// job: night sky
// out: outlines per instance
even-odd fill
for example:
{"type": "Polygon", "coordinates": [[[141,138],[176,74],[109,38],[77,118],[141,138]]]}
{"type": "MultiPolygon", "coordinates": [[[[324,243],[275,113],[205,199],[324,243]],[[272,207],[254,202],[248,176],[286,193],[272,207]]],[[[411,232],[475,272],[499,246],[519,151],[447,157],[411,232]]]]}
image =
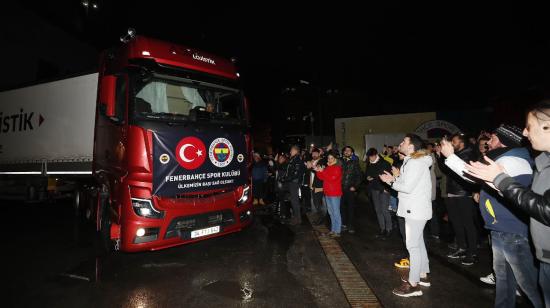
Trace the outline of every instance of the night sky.
{"type": "Polygon", "coordinates": [[[355,116],[422,111],[493,108],[509,110],[541,98],[548,92],[549,25],[544,8],[517,2],[513,6],[500,1],[494,4],[464,3],[378,1],[373,3],[345,2],[312,3],[258,1],[245,3],[194,1],[89,1],[90,7],[86,10],[79,1],[22,1],[24,7],[99,50],[117,44],[118,38],[129,27],[135,28],[137,33],[198,48],[227,57],[236,56],[246,92],[250,99],[255,125],[272,127],[278,135],[307,129],[307,127],[284,122],[290,116],[300,118],[310,110],[317,116],[316,133],[320,132],[321,117],[328,128],[334,116],[355,116]],[[307,80],[310,85],[300,84],[299,80],[307,80]],[[99,9],[91,8],[95,2],[99,9]]]}

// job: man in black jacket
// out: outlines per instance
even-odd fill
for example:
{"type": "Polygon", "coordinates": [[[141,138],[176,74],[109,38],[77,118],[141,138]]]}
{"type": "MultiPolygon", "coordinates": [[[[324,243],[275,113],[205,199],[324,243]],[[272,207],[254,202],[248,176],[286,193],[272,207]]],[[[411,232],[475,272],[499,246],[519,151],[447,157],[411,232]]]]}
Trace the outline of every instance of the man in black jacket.
{"type": "Polygon", "coordinates": [[[384,174],[384,172],[391,172],[391,165],[384,159],[380,156],[375,148],[370,148],[367,152],[368,162],[366,170],[366,174],[368,183],[368,188],[374,207],[379,225],[380,231],[378,235],[382,237],[391,235],[392,229],[392,221],[389,209],[390,199],[390,195],[385,184],[381,181],[379,175],[384,174]]]}
{"type": "Polygon", "coordinates": [[[286,207],[285,202],[287,192],[284,189],[285,173],[287,168],[288,162],[288,158],[285,153],[280,153],[275,156],[274,172],[275,174],[275,182],[274,191],[276,196],[276,200],[275,214],[281,219],[285,219],[290,216],[286,207]]]}
{"type": "MultiPolygon", "coordinates": [[[[477,215],[478,208],[472,198],[472,194],[473,186],[448,169],[444,164],[439,164],[443,166],[443,171],[447,176],[447,194],[446,203],[449,221],[451,222],[455,234],[457,249],[449,254],[448,257],[454,259],[467,259],[462,261],[462,265],[471,265],[477,261],[477,245],[478,240],[477,229],[475,225],[475,215],[477,215]]],[[[475,151],[470,147],[466,147],[466,137],[462,134],[458,133],[453,135],[451,141],[456,154],[459,158],[468,163],[475,160],[475,151]]]]}
{"type": "Polygon", "coordinates": [[[355,204],[355,196],[361,181],[361,172],[358,159],[354,154],[354,149],[350,146],[345,146],[342,151],[343,155],[342,162],[342,191],[343,193],[341,201],[342,230],[351,233],[355,233],[353,223],[355,204]]]}
{"type": "Polygon", "coordinates": [[[316,219],[312,223],[315,225],[319,225],[323,223],[326,219],[327,211],[326,207],[323,202],[323,181],[318,178],[314,169],[317,166],[326,166],[326,159],[320,157],[320,152],[318,148],[313,149],[311,154],[312,158],[311,160],[307,162],[307,167],[308,171],[306,174],[307,183],[311,192],[311,197],[313,205],[312,208],[312,212],[317,214],[316,219]]]}
{"type": "Polygon", "coordinates": [[[300,157],[300,148],[297,146],[292,146],[290,150],[290,159],[286,168],[283,172],[281,180],[283,184],[283,190],[288,191],[290,195],[290,200],[292,205],[293,215],[291,222],[292,225],[296,225],[301,224],[301,216],[299,195],[299,191],[303,178],[305,166],[303,162],[300,157]]]}

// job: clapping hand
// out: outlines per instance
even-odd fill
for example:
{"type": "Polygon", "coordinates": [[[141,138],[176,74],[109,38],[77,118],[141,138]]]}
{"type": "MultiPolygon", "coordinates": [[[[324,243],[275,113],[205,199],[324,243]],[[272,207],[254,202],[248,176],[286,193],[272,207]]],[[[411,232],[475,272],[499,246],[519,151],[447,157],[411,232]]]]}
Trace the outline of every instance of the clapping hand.
{"type": "Polygon", "coordinates": [[[454,154],[454,148],[452,144],[448,141],[444,139],[441,142],[441,154],[443,154],[443,156],[448,157],[454,154]]]}
{"type": "Polygon", "coordinates": [[[394,177],[398,177],[400,174],[400,170],[394,166],[392,166],[392,174],[394,177]]]}
{"type": "Polygon", "coordinates": [[[469,175],[473,176],[473,177],[481,179],[491,184],[497,176],[501,173],[507,172],[503,167],[492,160],[486,156],[483,157],[489,164],[487,165],[480,162],[471,162],[465,165],[466,171],[469,175]]]}
{"type": "Polygon", "coordinates": [[[440,144],[436,144],[435,149],[434,147],[435,151],[435,152],[439,158],[441,155],[441,146],[440,144]]]}
{"type": "Polygon", "coordinates": [[[389,184],[394,181],[394,176],[388,172],[386,171],[384,171],[384,174],[380,174],[379,176],[382,181],[388,184],[389,184]]]}

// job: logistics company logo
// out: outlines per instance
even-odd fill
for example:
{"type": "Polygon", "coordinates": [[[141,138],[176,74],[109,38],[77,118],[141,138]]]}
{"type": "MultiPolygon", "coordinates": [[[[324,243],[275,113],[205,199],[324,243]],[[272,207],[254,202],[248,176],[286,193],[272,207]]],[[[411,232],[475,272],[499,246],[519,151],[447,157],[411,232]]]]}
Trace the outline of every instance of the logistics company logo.
{"type": "Polygon", "coordinates": [[[234,150],[232,145],[230,141],[224,138],[216,138],[211,144],[209,148],[209,157],[211,161],[215,166],[220,168],[225,167],[230,164],[233,158],[234,154],[234,150]]]}
{"type": "Polygon", "coordinates": [[[190,170],[195,169],[199,167],[204,163],[206,156],[206,149],[204,143],[199,139],[195,137],[188,137],[181,139],[176,148],[176,158],[179,164],[184,168],[190,170]]]}
{"type": "Polygon", "coordinates": [[[195,53],[192,55],[193,59],[197,60],[214,65],[216,65],[215,61],[213,59],[209,58],[203,56],[198,54],[199,53],[195,53]]]}
{"type": "Polygon", "coordinates": [[[168,154],[164,153],[165,154],[161,154],[159,158],[160,163],[165,164],[167,164],[170,160],[170,156],[168,154]]]}
{"type": "Polygon", "coordinates": [[[33,119],[34,112],[25,112],[22,107],[18,113],[10,114],[5,114],[2,112],[0,112],[0,133],[17,132],[25,131],[30,130],[34,130],[36,126],[41,126],[44,121],[44,117],[40,114],[33,119]]]}

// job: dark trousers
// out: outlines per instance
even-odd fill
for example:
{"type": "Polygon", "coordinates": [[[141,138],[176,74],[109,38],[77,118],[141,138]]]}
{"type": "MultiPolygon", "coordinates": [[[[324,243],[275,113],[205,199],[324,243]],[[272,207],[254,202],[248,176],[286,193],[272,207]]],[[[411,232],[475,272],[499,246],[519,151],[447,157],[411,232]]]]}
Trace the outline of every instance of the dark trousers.
{"type": "Polygon", "coordinates": [[[341,200],[341,205],[340,209],[342,218],[342,225],[346,226],[350,229],[354,229],[353,223],[355,207],[355,192],[349,191],[349,188],[343,190],[343,194],[341,200]]]}
{"type": "Polygon", "coordinates": [[[302,185],[301,187],[302,207],[303,208],[305,212],[307,212],[311,211],[312,207],[312,193],[311,189],[307,186],[302,185]]]}
{"type": "Polygon", "coordinates": [[[478,241],[477,230],[475,224],[475,215],[478,210],[472,198],[468,196],[464,197],[450,197],[446,198],[448,215],[451,224],[455,233],[456,241],[459,248],[466,249],[469,255],[477,255],[477,247],[478,241]]]}
{"type": "Polygon", "coordinates": [[[291,205],[292,205],[293,217],[293,218],[301,221],[301,208],[299,196],[299,190],[301,185],[299,183],[289,182],[283,185],[284,190],[289,192],[291,205]]]}
{"type": "Polygon", "coordinates": [[[265,196],[267,200],[271,201],[275,201],[277,197],[277,188],[278,182],[276,181],[274,176],[269,176],[265,186],[265,196]]]}
{"type": "Polygon", "coordinates": [[[327,214],[327,210],[325,206],[323,206],[323,198],[324,196],[323,191],[318,192],[314,193],[312,190],[313,209],[312,210],[320,216],[324,216],[327,214]]]}
{"type": "Polygon", "coordinates": [[[252,186],[253,194],[253,198],[258,199],[264,199],[265,197],[265,182],[262,180],[253,180],[252,186]]]}
{"type": "Polygon", "coordinates": [[[380,231],[384,231],[391,232],[392,228],[391,216],[389,208],[390,202],[390,194],[382,190],[371,190],[372,201],[374,205],[374,208],[376,213],[380,231]]]}
{"type": "Polygon", "coordinates": [[[432,201],[432,218],[429,222],[429,226],[431,235],[435,236],[439,236],[440,234],[440,207],[438,206],[438,202],[439,201],[436,200],[432,201]]]}
{"type": "Polygon", "coordinates": [[[397,217],[399,228],[399,230],[402,237],[403,242],[406,248],[406,240],[405,223],[405,219],[402,217],[397,216],[399,217],[397,217]]]}

